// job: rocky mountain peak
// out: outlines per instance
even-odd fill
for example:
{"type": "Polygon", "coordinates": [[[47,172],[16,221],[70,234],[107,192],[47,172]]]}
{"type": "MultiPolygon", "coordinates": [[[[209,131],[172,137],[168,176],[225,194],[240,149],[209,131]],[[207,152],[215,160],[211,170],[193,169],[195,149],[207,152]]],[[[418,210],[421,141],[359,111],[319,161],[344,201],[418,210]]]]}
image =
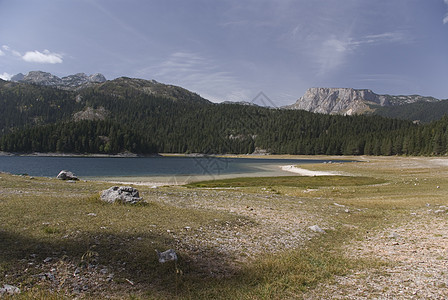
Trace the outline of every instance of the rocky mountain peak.
{"type": "Polygon", "coordinates": [[[74,75],[70,75],[62,78],[63,84],[66,86],[73,87],[77,87],[84,84],[89,83],[102,83],[106,81],[106,78],[101,74],[97,73],[89,76],[84,73],[78,73],[74,75]]]}
{"type": "Polygon", "coordinates": [[[25,82],[30,83],[49,86],[53,86],[60,85],[62,84],[62,80],[58,77],[47,72],[37,71],[31,71],[26,75],[25,75],[21,81],[25,82]]]}
{"type": "Polygon", "coordinates": [[[412,96],[401,96],[379,95],[368,89],[338,88],[325,88],[315,87],[307,90],[305,94],[292,105],[284,107],[290,109],[295,109],[306,110],[311,112],[329,114],[341,114],[345,115],[360,114],[364,113],[368,111],[372,111],[374,106],[384,106],[399,105],[421,101],[430,102],[438,101],[437,99],[430,97],[424,97],[416,95],[412,96]]]}

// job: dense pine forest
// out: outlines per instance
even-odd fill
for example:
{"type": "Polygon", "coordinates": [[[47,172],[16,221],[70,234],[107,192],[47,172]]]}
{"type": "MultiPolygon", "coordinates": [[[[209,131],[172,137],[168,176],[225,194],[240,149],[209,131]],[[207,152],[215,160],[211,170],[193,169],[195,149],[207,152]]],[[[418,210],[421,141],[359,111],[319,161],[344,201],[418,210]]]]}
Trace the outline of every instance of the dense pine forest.
{"type": "Polygon", "coordinates": [[[131,86],[122,82],[86,88],[79,91],[68,91],[36,85],[11,83],[0,80],[0,151],[21,153],[44,152],[79,153],[113,153],[130,152],[142,154],[162,153],[200,153],[213,154],[236,153],[251,153],[258,149],[264,149],[274,154],[383,155],[445,155],[448,151],[448,116],[427,124],[415,124],[411,121],[394,119],[378,116],[343,116],[315,114],[303,111],[276,109],[248,105],[228,104],[213,104],[192,93],[169,97],[131,86]],[[81,116],[88,108],[99,113],[94,116],[81,116]]]}

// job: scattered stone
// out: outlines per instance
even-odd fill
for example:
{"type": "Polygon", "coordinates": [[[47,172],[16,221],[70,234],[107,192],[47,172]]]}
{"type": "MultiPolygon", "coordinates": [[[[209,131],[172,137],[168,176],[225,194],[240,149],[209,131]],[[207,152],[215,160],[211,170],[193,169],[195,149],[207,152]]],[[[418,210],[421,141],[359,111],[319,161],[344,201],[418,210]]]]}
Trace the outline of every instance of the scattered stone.
{"type": "Polygon", "coordinates": [[[72,180],[76,181],[79,180],[72,172],[64,170],[63,170],[57,175],[57,179],[64,180],[72,180]]]}
{"type": "Polygon", "coordinates": [[[48,257],[44,259],[44,263],[48,263],[54,259],[52,257],[48,257]]]}
{"type": "Polygon", "coordinates": [[[17,287],[12,285],[6,284],[5,283],[1,289],[0,287],[0,295],[7,294],[9,295],[18,294],[20,293],[20,289],[17,287]]]}
{"type": "Polygon", "coordinates": [[[101,200],[109,203],[113,203],[117,202],[125,204],[135,204],[143,200],[139,195],[139,191],[133,187],[127,186],[115,186],[103,191],[100,196],[101,200]]]}
{"type": "Polygon", "coordinates": [[[315,232],[321,233],[325,233],[325,231],[317,225],[313,225],[313,226],[308,227],[309,229],[315,232]]]}
{"type": "Polygon", "coordinates": [[[176,250],[170,249],[169,250],[162,252],[155,250],[157,254],[159,263],[164,263],[168,261],[177,261],[178,259],[178,257],[175,251],[176,250]]]}
{"type": "Polygon", "coordinates": [[[345,207],[345,205],[339,204],[335,202],[333,204],[336,206],[341,207],[345,207]]]}
{"type": "Polygon", "coordinates": [[[435,210],[434,213],[439,214],[439,213],[443,213],[446,211],[442,209],[437,209],[439,210],[435,210]]]}
{"type": "Polygon", "coordinates": [[[88,216],[97,216],[97,214],[95,213],[89,213],[88,216]]]}
{"type": "Polygon", "coordinates": [[[396,232],[392,232],[386,237],[396,239],[400,237],[396,232]]]}

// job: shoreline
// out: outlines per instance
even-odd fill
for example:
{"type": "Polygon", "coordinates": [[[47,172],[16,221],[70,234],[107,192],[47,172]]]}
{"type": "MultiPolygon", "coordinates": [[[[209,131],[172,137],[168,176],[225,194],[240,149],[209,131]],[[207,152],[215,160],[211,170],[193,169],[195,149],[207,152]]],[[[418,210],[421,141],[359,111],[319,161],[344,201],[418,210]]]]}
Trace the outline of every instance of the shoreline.
{"type": "Polygon", "coordinates": [[[302,176],[334,176],[343,175],[339,172],[323,171],[314,171],[294,166],[295,165],[287,165],[283,166],[279,167],[284,171],[285,171],[301,175],[302,176]]]}
{"type": "Polygon", "coordinates": [[[6,152],[0,151],[0,156],[8,156],[31,157],[69,157],[102,158],[128,158],[151,157],[163,157],[159,154],[147,154],[145,155],[132,153],[128,152],[115,154],[107,154],[89,153],[85,154],[69,153],[55,153],[51,152],[47,153],[36,152],[30,153],[16,153],[6,152]]]}

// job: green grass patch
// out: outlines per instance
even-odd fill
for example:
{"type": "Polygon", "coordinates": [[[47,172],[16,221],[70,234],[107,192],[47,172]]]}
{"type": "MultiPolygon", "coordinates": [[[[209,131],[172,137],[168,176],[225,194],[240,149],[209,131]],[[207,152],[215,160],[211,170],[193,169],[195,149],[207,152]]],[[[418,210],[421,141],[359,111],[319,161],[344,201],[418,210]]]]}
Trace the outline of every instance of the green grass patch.
{"type": "Polygon", "coordinates": [[[217,180],[194,182],[186,185],[187,187],[198,188],[216,188],[239,187],[259,187],[282,186],[304,188],[313,188],[333,186],[359,186],[386,183],[386,180],[370,177],[348,176],[316,176],[312,177],[306,176],[283,176],[281,177],[256,177],[236,178],[217,180]]]}

